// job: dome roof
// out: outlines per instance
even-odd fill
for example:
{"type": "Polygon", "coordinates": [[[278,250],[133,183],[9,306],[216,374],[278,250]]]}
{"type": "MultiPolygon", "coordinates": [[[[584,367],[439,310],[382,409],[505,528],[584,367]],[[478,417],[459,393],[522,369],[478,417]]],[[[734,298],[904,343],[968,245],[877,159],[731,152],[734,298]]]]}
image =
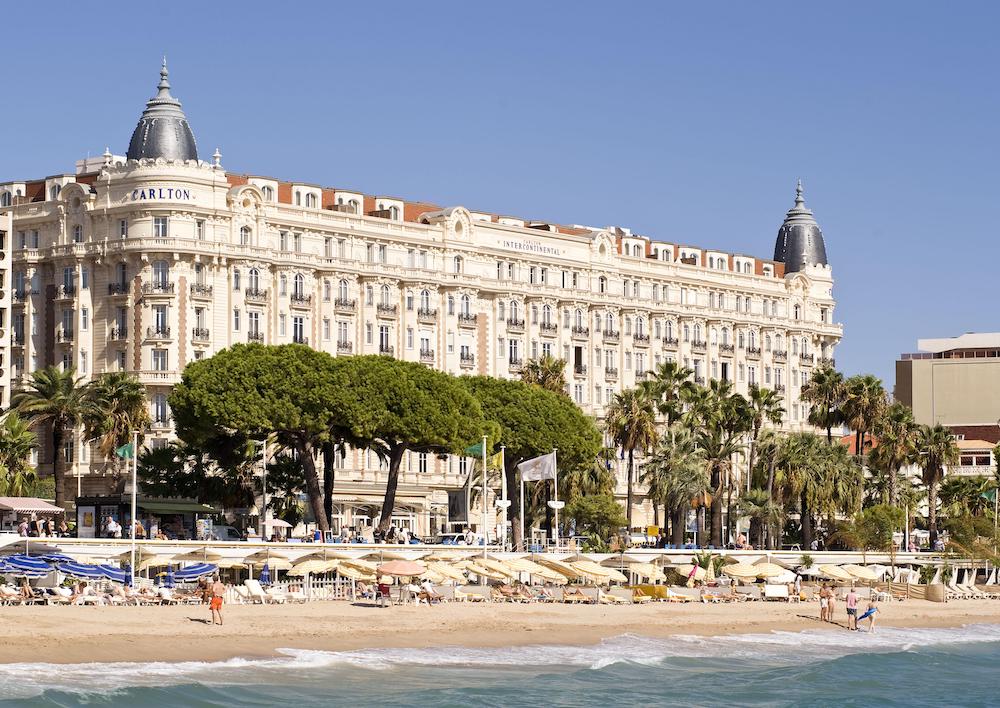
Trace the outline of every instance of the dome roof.
{"type": "Polygon", "coordinates": [[[168,81],[168,71],[165,58],[160,73],[157,95],[149,100],[132,135],[127,153],[127,159],[152,159],[161,158],[180,161],[198,159],[195,139],[179,101],[170,95],[170,85],[168,81]]]}
{"type": "Polygon", "coordinates": [[[823,234],[811,211],[805,207],[801,180],[799,179],[796,190],[795,206],[786,213],[785,219],[779,230],[775,247],[774,260],[785,264],[785,274],[801,270],[804,265],[828,265],[823,234]]]}

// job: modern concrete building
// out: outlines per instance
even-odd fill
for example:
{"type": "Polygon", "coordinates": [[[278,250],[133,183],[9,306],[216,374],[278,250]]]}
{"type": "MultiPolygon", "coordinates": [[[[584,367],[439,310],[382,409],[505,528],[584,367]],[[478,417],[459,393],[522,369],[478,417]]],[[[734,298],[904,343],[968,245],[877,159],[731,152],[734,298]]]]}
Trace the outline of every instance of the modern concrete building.
{"type": "MultiPolygon", "coordinates": [[[[147,440],[159,446],[172,436],[167,396],[186,364],[239,342],[303,343],[334,355],[383,353],[452,372],[516,377],[526,358],[549,354],[567,359],[568,394],[588,413],[599,418],[615,393],[633,385],[661,361],[676,360],[692,368],[698,383],[725,377],[744,393],[752,382],[781,392],[787,412],[784,428],[804,429],[808,412],[797,393],[815,367],[832,359],[843,330],[834,320],[833,278],[819,226],[804,203],[801,185],[780,229],[773,260],[637,234],[622,226],[566,225],[261,176],[226,173],[217,150],[209,161],[200,160],[194,136],[163,68],[156,96],[148,102],[125,155],[78,161],[75,173],[0,184],[0,198],[13,242],[12,375],[18,378],[51,363],[73,368],[84,377],[116,369],[133,371],[148,388],[153,425],[147,440]]],[[[463,487],[467,461],[414,454],[405,463],[398,496],[397,523],[423,532],[448,527],[447,492],[463,487]]],[[[338,463],[336,524],[365,522],[380,505],[386,472],[375,455],[359,449],[338,463]]],[[[85,494],[106,489],[105,462],[70,435],[65,450],[85,494]]],[[[43,451],[42,472],[50,465],[51,451],[43,451]]]]}

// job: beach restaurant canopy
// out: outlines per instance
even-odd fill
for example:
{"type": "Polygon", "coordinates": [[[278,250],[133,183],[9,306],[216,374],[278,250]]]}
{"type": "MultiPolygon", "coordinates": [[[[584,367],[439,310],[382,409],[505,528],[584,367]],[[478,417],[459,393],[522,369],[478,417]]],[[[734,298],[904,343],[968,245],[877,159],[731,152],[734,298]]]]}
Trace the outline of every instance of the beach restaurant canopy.
{"type": "Polygon", "coordinates": [[[38,498],[28,497],[15,497],[1,496],[0,501],[0,530],[8,530],[15,531],[20,519],[34,514],[38,516],[56,516],[64,513],[63,509],[38,498]]]}
{"type": "MultiPolygon", "coordinates": [[[[221,511],[192,499],[148,497],[140,494],[137,499],[137,515],[150,537],[157,530],[163,530],[169,538],[181,540],[194,539],[197,535],[197,518],[217,514],[221,511]]],[[[110,515],[127,529],[131,511],[131,494],[120,494],[93,497],[80,497],[76,498],[78,536],[82,538],[101,537],[104,520],[110,515]]]]}

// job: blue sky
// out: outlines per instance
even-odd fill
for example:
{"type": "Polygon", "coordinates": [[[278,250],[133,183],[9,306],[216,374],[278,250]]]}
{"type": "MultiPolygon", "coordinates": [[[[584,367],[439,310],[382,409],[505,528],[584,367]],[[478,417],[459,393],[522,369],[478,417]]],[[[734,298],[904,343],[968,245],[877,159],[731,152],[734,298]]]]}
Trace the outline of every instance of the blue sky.
{"type": "Polygon", "coordinates": [[[191,3],[180,0],[167,3],[97,3],[91,9],[35,10],[24,3],[4,7],[5,47],[9,62],[0,123],[4,136],[0,180],[38,177],[71,170],[75,159],[110,148],[122,154],[145,100],[153,94],[161,52],[167,52],[175,94],[183,101],[204,159],[218,146],[229,169],[567,223],[619,225],[659,238],[768,257],[799,177],[827,240],[845,336],[836,358],[844,373],[873,372],[891,384],[897,354],[915,349],[915,339],[996,329],[997,120],[998,4],[909,2],[527,3],[191,3]]]}

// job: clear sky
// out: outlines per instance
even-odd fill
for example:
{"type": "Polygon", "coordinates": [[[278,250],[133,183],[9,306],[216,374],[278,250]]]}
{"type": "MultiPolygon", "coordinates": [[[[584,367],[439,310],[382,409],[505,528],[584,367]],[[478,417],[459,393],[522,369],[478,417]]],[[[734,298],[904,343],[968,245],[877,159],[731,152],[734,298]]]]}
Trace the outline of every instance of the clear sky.
{"type": "Polygon", "coordinates": [[[168,56],[174,95],[182,100],[204,160],[219,146],[227,169],[565,223],[624,226],[655,238],[769,257],[799,177],[826,238],[845,339],[836,356],[844,373],[873,372],[891,384],[896,355],[915,349],[916,339],[997,330],[997,147],[1000,2],[745,2],[689,3],[528,2],[230,3],[174,1],[150,3],[8,4],[2,12],[7,73],[0,87],[0,181],[72,171],[74,160],[109,148],[122,155],[146,99],[153,95],[162,52],[168,56]]]}

